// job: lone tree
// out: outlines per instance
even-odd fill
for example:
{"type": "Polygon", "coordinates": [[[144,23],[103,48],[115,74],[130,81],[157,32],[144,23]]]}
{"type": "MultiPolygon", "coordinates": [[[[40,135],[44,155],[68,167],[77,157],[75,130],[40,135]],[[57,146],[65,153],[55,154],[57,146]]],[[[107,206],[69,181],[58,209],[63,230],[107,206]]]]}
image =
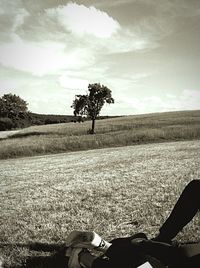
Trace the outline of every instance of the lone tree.
{"type": "Polygon", "coordinates": [[[105,103],[110,103],[108,104],[114,103],[114,99],[112,98],[112,94],[110,89],[105,86],[98,83],[93,83],[95,84],[89,84],[88,86],[88,90],[89,92],[85,95],[76,95],[72,105],[71,107],[74,109],[74,114],[75,116],[79,115],[81,116],[85,115],[91,119],[92,121],[92,129],[90,130],[90,134],[94,134],[95,133],[94,128],[95,130],[95,121],[96,119],[99,115],[102,108],[105,103]]]}
{"type": "Polygon", "coordinates": [[[0,99],[0,117],[4,117],[13,119],[14,118],[23,118],[28,111],[27,102],[18,96],[10,93],[11,94],[4,94],[0,99]]]}

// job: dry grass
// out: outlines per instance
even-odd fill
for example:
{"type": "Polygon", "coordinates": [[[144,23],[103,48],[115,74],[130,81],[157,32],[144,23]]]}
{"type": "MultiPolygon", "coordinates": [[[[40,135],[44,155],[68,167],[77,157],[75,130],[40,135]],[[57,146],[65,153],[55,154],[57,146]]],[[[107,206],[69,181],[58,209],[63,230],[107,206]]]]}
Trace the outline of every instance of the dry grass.
{"type": "MultiPolygon", "coordinates": [[[[0,205],[1,209],[0,222],[0,241],[12,244],[17,243],[37,242],[58,243],[64,242],[67,235],[72,229],[95,230],[109,240],[117,236],[123,236],[132,234],[143,230],[150,237],[154,236],[166,218],[185,185],[193,179],[200,178],[200,141],[186,141],[169,143],[151,144],[77,152],[62,154],[0,161],[0,186],[1,196],[0,205]]],[[[21,263],[29,256],[36,254],[25,248],[20,248],[16,246],[8,246],[1,249],[1,254],[6,260],[8,267],[16,267],[17,263],[21,268],[21,263]]],[[[196,240],[200,237],[199,218],[197,217],[177,239],[186,240],[196,240]]]]}
{"type": "Polygon", "coordinates": [[[87,131],[91,126],[91,122],[86,122],[83,124],[76,124],[72,123],[41,126],[36,126],[25,129],[8,139],[0,140],[0,159],[27,156],[39,155],[83,150],[119,146],[133,145],[137,144],[168,141],[200,139],[200,111],[186,111],[184,112],[158,113],[154,114],[142,115],[102,120],[96,121],[96,135],[87,135],[87,131]]]}

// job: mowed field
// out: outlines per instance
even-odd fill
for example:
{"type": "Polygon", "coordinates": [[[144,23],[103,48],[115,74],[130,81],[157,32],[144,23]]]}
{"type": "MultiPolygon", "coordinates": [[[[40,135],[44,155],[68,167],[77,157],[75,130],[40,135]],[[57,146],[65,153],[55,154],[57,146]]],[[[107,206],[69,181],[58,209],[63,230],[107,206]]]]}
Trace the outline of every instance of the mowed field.
{"type": "MultiPolygon", "coordinates": [[[[94,230],[109,240],[115,237],[125,236],[142,231],[148,234],[149,239],[154,236],[174,205],[179,195],[187,183],[194,179],[200,178],[200,140],[186,141],[159,143],[84,151],[43,156],[30,157],[0,161],[0,190],[1,194],[0,205],[1,212],[0,217],[0,241],[8,246],[1,244],[0,253],[9,267],[20,267],[31,256],[43,255],[43,253],[30,251],[25,247],[19,247],[14,243],[32,243],[36,242],[60,244],[64,242],[68,233],[74,229],[89,230],[94,230]]],[[[197,241],[200,236],[200,223],[198,215],[176,239],[183,241],[197,241]]]]}

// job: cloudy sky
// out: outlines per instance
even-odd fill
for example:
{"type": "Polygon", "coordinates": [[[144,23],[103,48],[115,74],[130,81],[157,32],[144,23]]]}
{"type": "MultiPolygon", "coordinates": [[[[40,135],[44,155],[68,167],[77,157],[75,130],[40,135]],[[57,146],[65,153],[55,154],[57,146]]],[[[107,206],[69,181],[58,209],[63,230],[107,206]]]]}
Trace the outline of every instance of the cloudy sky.
{"type": "Polygon", "coordinates": [[[0,0],[0,96],[6,93],[14,93],[20,96],[29,103],[29,110],[38,113],[65,114],[73,114],[71,107],[75,94],[86,94],[88,83],[98,82],[105,85],[111,89],[115,100],[115,104],[105,106],[101,113],[105,115],[120,115],[167,111],[200,109],[200,0],[79,0],[75,1],[59,0],[0,0]]]}

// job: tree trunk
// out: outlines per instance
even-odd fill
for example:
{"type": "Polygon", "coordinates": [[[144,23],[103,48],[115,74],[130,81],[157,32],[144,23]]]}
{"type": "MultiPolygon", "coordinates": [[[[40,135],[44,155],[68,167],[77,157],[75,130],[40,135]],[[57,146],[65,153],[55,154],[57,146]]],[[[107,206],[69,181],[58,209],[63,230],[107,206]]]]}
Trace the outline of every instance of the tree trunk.
{"type": "Polygon", "coordinates": [[[95,134],[95,130],[94,132],[95,126],[95,119],[92,119],[92,125],[91,134],[95,134]]]}

